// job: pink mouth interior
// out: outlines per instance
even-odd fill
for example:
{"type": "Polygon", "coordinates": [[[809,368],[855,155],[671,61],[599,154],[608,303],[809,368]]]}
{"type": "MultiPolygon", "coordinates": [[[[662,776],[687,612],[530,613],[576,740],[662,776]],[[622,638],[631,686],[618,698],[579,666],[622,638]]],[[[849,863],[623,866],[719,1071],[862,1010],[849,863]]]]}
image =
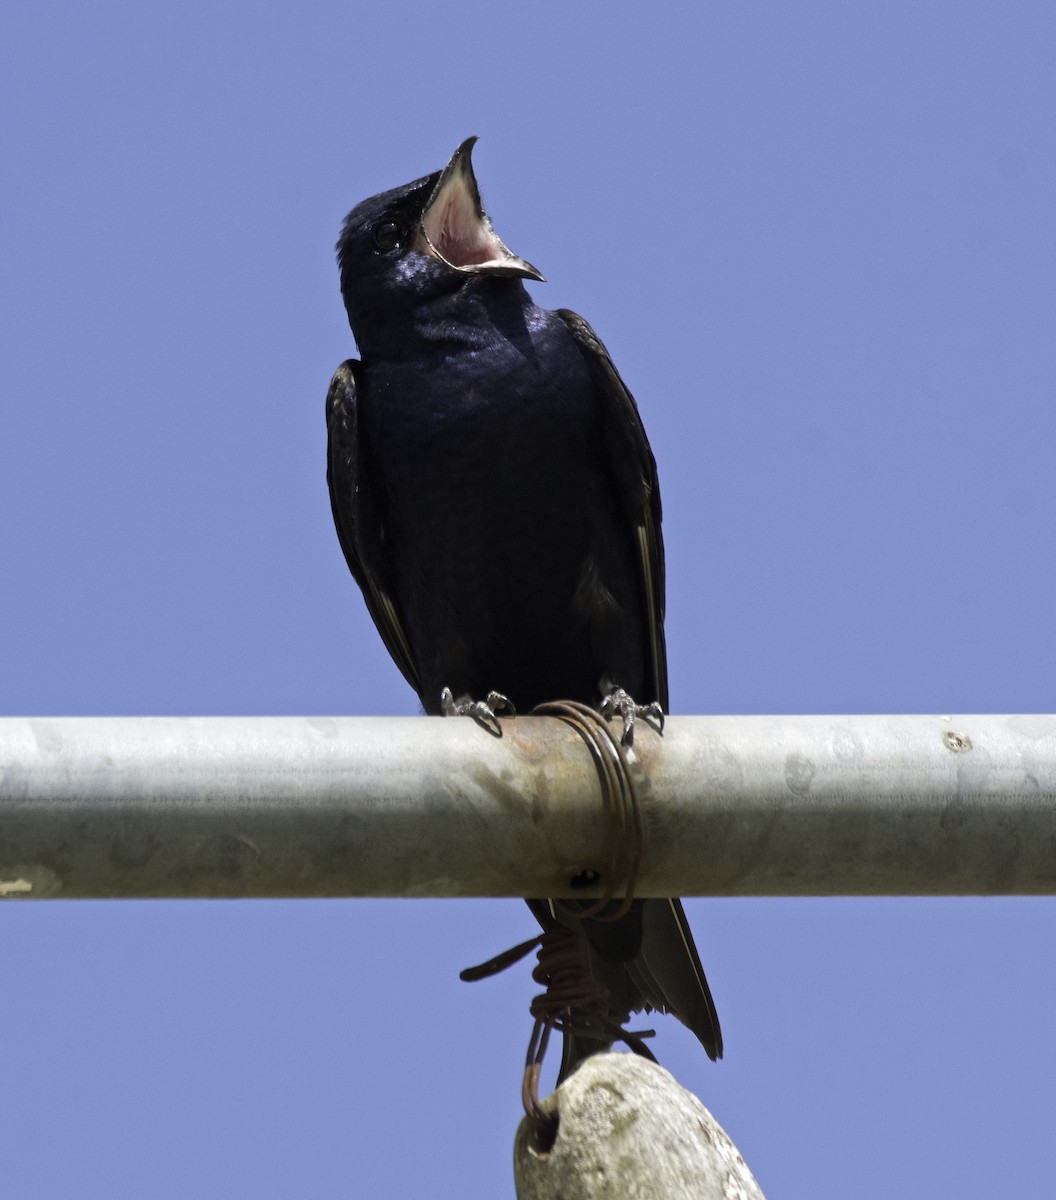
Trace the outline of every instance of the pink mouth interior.
{"type": "Polygon", "coordinates": [[[458,267],[504,262],[505,256],[498,253],[497,238],[477,215],[473,201],[466,189],[457,185],[449,187],[434,203],[426,215],[424,223],[426,235],[436,250],[451,265],[458,267]]]}

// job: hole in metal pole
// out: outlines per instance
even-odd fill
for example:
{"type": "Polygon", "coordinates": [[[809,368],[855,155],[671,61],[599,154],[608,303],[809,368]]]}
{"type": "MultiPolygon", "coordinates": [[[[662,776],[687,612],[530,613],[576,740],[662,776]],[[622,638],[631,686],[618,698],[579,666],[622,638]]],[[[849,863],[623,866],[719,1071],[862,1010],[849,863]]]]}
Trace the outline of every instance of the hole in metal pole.
{"type": "Polygon", "coordinates": [[[599,884],[601,877],[598,871],[591,869],[586,869],[578,872],[572,876],[569,881],[569,886],[574,889],[583,889],[595,887],[599,884]]]}

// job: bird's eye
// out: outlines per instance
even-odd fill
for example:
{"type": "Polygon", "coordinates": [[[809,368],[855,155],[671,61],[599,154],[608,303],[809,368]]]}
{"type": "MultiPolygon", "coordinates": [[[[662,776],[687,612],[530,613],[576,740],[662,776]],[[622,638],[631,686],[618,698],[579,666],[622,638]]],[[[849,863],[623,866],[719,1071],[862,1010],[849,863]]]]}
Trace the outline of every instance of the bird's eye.
{"type": "Polygon", "coordinates": [[[383,219],[374,226],[372,233],[373,244],[379,251],[387,252],[397,248],[401,245],[404,237],[404,231],[398,223],[391,219],[383,219]]]}

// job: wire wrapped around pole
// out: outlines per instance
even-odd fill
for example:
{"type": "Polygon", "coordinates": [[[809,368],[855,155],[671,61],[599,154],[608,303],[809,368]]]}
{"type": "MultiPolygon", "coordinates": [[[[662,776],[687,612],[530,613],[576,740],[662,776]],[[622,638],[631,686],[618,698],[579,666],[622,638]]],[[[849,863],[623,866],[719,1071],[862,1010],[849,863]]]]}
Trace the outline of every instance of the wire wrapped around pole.
{"type": "Polygon", "coordinates": [[[460,974],[469,982],[502,971],[536,948],[538,958],[532,977],[544,990],[532,999],[529,1010],[534,1019],[522,1082],[522,1103],[540,1146],[552,1141],[556,1133],[556,1118],[542,1109],[537,1088],[551,1030],[588,1036],[606,1044],[621,1040],[637,1053],[653,1058],[641,1038],[649,1034],[627,1032],[613,1017],[609,991],[591,974],[580,935],[557,917],[558,905],[568,911],[579,922],[585,919],[608,922],[618,921],[629,913],[643,853],[643,830],[640,794],[633,775],[628,748],[613,734],[605,719],[589,706],[573,701],[554,701],[537,706],[532,715],[556,717],[572,727],[588,746],[598,775],[605,820],[603,824],[606,866],[599,879],[589,879],[602,887],[602,895],[592,902],[556,901],[533,907],[544,928],[539,936],[460,974]]]}

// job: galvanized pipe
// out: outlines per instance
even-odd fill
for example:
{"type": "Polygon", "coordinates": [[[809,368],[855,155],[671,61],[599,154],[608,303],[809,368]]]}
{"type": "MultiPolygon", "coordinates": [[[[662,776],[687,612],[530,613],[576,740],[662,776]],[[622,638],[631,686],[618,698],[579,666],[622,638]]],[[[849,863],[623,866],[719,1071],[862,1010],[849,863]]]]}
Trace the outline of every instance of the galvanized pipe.
{"type": "MultiPolygon", "coordinates": [[[[502,738],[463,718],[0,718],[0,897],[427,896],[573,895],[572,877],[605,861],[606,822],[594,765],[578,735],[552,717],[504,721],[502,738]]],[[[647,838],[638,895],[1056,894],[1056,716],[985,716],[682,717],[669,719],[663,738],[640,726],[635,743],[647,838]]]]}

